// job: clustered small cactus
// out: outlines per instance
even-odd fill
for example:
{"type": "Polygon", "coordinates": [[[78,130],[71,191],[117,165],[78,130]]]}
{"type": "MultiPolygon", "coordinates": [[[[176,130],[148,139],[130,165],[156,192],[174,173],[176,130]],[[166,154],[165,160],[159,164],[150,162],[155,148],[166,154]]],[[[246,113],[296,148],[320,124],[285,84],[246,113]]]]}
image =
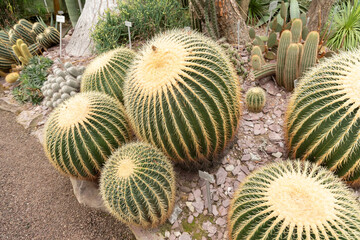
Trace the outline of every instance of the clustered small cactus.
{"type": "Polygon", "coordinates": [[[219,46],[212,40],[196,32],[187,32],[179,30],[175,30],[158,35],[143,48],[134,61],[125,84],[125,104],[129,118],[135,132],[139,138],[156,146],[178,163],[193,167],[209,163],[219,152],[223,150],[236,132],[240,116],[240,86],[233,67],[228,58],[219,46]]]}
{"type": "Polygon", "coordinates": [[[360,87],[359,83],[360,55],[360,50],[358,49],[351,52],[344,52],[326,60],[305,74],[293,95],[289,104],[286,119],[286,138],[291,158],[297,158],[306,159],[325,166],[332,170],[339,176],[354,185],[360,185],[360,155],[358,154],[360,150],[359,126],[360,118],[359,112],[360,102],[359,95],[360,87]]]}
{"type": "Polygon", "coordinates": [[[245,67],[244,68],[245,63],[240,54],[239,55],[239,51],[231,45],[232,44],[227,43],[225,38],[221,38],[223,39],[220,39],[216,42],[222,47],[224,51],[228,56],[232,64],[233,64],[238,75],[247,75],[247,71],[245,67]]]}
{"type": "Polygon", "coordinates": [[[80,84],[82,80],[82,75],[85,69],[83,66],[78,67],[74,67],[71,63],[68,62],[64,64],[65,69],[63,71],[59,68],[54,68],[53,73],[49,75],[41,90],[45,98],[44,101],[44,105],[51,108],[54,108],[61,104],[64,101],[72,96],[78,93],[80,89],[80,84]]]}
{"type": "Polygon", "coordinates": [[[116,98],[121,102],[123,102],[123,87],[127,72],[135,57],[135,52],[130,49],[122,47],[112,50],[101,55],[94,59],[87,67],[82,79],[81,92],[93,91],[97,91],[106,93],[116,98]]]}
{"type": "Polygon", "coordinates": [[[55,168],[65,175],[75,177],[81,179],[93,179],[97,178],[104,163],[115,149],[123,144],[131,140],[132,136],[122,104],[115,99],[103,93],[91,92],[86,93],[80,93],[72,97],[57,107],[51,114],[46,124],[45,128],[44,147],[46,155],[55,168]]]}
{"type": "Polygon", "coordinates": [[[246,103],[246,105],[249,111],[254,112],[261,112],[264,106],[265,106],[266,98],[266,94],[264,90],[262,88],[258,87],[253,87],[248,90],[245,97],[246,103]]]}
{"type": "Polygon", "coordinates": [[[28,46],[24,43],[22,39],[18,39],[16,42],[16,44],[12,46],[12,48],[15,54],[22,64],[23,66],[28,64],[30,60],[33,56],[30,52],[28,46]]]}
{"type": "Polygon", "coordinates": [[[360,239],[360,206],[355,197],[354,193],[347,188],[343,182],[326,169],[306,161],[287,161],[270,164],[252,173],[243,181],[235,195],[228,213],[228,220],[229,238],[234,240],[253,239],[273,240],[278,239],[295,239],[299,240],[312,239],[336,239],[351,240],[360,239]]]}
{"type": "Polygon", "coordinates": [[[123,146],[113,153],[105,165],[100,180],[100,191],[106,207],[117,219],[127,224],[136,225],[144,227],[155,227],[165,222],[172,212],[175,202],[175,193],[176,189],[175,182],[175,176],[171,162],[166,157],[163,153],[152,146],[144,143],[130,143],[123,146]]]}
{"type": "Polygon", "coordinates": [[[24,19],[20,19],[17,24],[14,25],[13,28],[6,32],[3,30],[0,31],[0,70],[7,71],[17,64],[27,62],[22,53],[19,57],[20,45],[18,42],[20,39],[27,47],[32,56],[40,53],[42,48],[47,48],[51,46],[55,45],[59,43],[59,32],[55,28],[43,26],[41,23],[35,23],[33,24],[28,21],[24,19]],[[13,45],[17,46],[19,51],[17,53],[12,47],[13,45]],[[18,59],[21,56],[22,60],[18,59]],[[43,36],[39,36],[40,33],[43,36]]]}

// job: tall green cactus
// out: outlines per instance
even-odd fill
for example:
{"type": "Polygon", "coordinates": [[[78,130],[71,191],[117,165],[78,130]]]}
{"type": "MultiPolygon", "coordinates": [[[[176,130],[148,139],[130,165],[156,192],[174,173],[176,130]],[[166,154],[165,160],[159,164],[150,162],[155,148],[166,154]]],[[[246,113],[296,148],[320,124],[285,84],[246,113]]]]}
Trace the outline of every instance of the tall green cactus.
{"type": "Polygon", "coordinates": [[[276,77],[276,81],[279,86],[284,86],[284,81],[283,77],[285,64],[286,57],[286,53],[289,46],[292,41],[292,35],[290,31],[289,30],[285,30],[281,35],[278,48],[277,55],[277,60],[276,77]]]}
{"type": "Polygon", "coordinates": [[[90,92],[77,94],[60,105],[52,112],[45,126],[44,148],[47,156],[55,168],[65,175],[83,179],[95,179],[99,174],[103,164],[114,150],[131,139],[132,135],[127,120],[123,106],[115,99],[103,93],[90,92]]]}
{"type": "Polygon", "coordinates": [[[296,19],[292,22],[291,29],[292,30],[290,30],[292,34],[292,43],[299,43],[301,39],[302,27],[302,23],[301,19],[296,19]]]}
{"type": "Polygon", "coordinates": [[[321,164],[329,168],[345,180],[360,185],[360,138],[360,130],[359,126],[360,122],[359,78],[360,60],[360,50],[356,50],[352,52],[345,52],[325,60],[316,67],[305,74],[290,101],[286,118],[286,137],[291,157],[305,159],[321,164]]]}
{"type": "Polygon", "coordinates": [[[222,151],[233,137],[236,132],[240,116],[240,86],[234,69],[228,58],[219,45],[212,40],[199,33],[174,30],[159,35],[150,41],[140,52],[136,58],[125,83],[124,95],[126,108],[131,122],[137,135],[141,139],[151,143],[161,149],[176,162],[194,167],[209,163],[213,157],[222,151]]]}
{"type": "Polygon", "coordinates": [[[314,66],[316,64],[319,39],[319,33],[315,31],[311,31],[308,35],[304,44],[303,51],[300,62],[300,75],[301,75],[310,68],[314,66]]]}
{"type": "Polygon", "coordinates": [[[81,88],[81,92],[93,91],[97,91],[106,93],[116,98],[121,102],[123,102],[123,87],[127,72],[135,57],[135,52],[127,48],[118,48],[102,54],[93,60],[88,66],[82,78],[81,88]]]}
{"type": "Polygon", "coordinates": [[[276,239],[287,240],[334,239],[351,240],[360,239],[360,206],[355,197],[354,193],[342,182],[329,171],[309,162],[293,161],[289,160],[270,164],[254,172],[243,181],[235,195],[229,210],[228,219],[229,238],[234,240],[253,239],[272,240],[276,239]]]}
{"type": "Polygon", "coordinates": [[[298,62],[299,56],[299,48],[297,43],[293,43],[289,45],[289,46],[286,53],[286,57],[284,69],[284,78],[283,76],[284,82],[284,86],[287,91],[292,91],[294,87],[294,80],[298,78],[299,72],[298,62]]]}
{"type": "Polygon", "coordinates": [[[100,182],[100,191],[106,207],[115,217],[126,224],[137,225],[144,227],[156,227],[165,222],[172,212],[175,202],[175,193],[176,189],[175,180],[175,176],[172,165],[163,153],[152,146],[144,143],[130,143],[123,146],[111,155],[103,170],[100,182]]]}

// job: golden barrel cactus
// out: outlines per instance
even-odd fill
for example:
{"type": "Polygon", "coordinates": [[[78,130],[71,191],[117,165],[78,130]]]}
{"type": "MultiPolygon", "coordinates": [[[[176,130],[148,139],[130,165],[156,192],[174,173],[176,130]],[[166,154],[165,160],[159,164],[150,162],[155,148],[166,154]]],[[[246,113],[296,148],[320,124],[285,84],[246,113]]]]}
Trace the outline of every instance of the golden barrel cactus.
{"type": "Polygon", "coordinates": [[[156,146],[163,151],[177,163],[193,167],[209,163],[214,156],[225,148],[236,132],[240,116],[240,87],[238,78],[232,65],[220,46],[210,39],[199,33],[179,30],[172,30],[159,35],[150,41],[140,52],[136,58],[125,83],[124,96],[128,115],[138,137],[156,146]]]}
{"type": "Polygon", "coordinates": [[[48,158],[55,168],[65,175],[83,179],[95,179],[99,174],[103,164],[111,153],[123,144],[131,140],[132,135],[127,120],[123,106],[115,99],[103,93],[91,92],[77,94],[59,105],[51,114],[45,126],[44,149],[48,158]]]}
{"type": "Polygon", "coordinates": [[[301,82],[294,93],[289,104],[286,116],[286,138],[291,158],[296,158],[307,159],[318,164],[325,166],[350,183],[356,185],[360,183],[360,102],[359,94],[360,90],[359,70],[360,68],[360,50],[356,50],[351,52],[344,52],[326,60],[322,63],[308,72],[301,80],[301,82]]]}
{"type": "Polygon", "coordinates": [[[307,161],[293,161],[289,160],[270,164],[254,172],[243,181],[235,195],[229,210],[228,219],[229,239],[243,240],[247,239],[260,240],[301,240],[332,239],[351,240],[360,239],[360,206],[355,197],[355,193],[348,189],[346,185],[330,171],[307,161]]]}

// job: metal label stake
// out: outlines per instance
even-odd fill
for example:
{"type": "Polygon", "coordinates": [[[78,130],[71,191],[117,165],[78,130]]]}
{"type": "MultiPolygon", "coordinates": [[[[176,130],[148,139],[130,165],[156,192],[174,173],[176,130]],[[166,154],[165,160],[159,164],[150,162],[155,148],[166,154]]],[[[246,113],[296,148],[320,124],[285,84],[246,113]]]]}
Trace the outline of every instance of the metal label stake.
{"type": "Polygon", "coordinates": [[[62,23],[65,23],[65,16],[60,15],[56,15],[56,22],[60,23],[60,59],[62,55],[62,23]]]}
{"type": "Polygon", "coordinates": [[[212,213],[212,202],[210,188],[210,183],[215,183],[215,179],[214,179],[213,175],[210,174],[204,171],[200,171],[199,169],[199,177],[205,180],[206,186],[207,199],[208,205],[208,210],[211,215],[212,213]]]}
{"type": "Polygon", "coordinates": [[[278,0],[276,0],[271,2],[270,1],[269,8],[269,12],[270,14],[268,22],[267,30],[267,34],[268,34],[270,23],[272,17],[273,11],[277,7],[278,3],[278,0]]]}
{"type": "Polygon", "coordinates": [[[128,28],[129,42],[130,50],[132,47],[131,38],[131,34],[130,29],[132,26],[132,22],[126,21],[125,22],[125,26],[129,27],[128,28]]]}

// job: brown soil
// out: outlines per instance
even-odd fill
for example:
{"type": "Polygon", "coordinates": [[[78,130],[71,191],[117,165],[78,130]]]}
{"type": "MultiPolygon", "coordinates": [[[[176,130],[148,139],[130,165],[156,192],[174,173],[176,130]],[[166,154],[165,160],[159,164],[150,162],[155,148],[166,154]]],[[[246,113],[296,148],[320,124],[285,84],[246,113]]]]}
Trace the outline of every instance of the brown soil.
{"type": "Polygon", "coordinates": [[[69,179],[60,175],[51,165],[44,155],[42,146],[17,123],[13,114],[0,110],[0,239],[69,239],[73,240],[80,239],[135,239],[130,230],[111,216],[105,213],[82,206],[76,200],[69,179]]]}

